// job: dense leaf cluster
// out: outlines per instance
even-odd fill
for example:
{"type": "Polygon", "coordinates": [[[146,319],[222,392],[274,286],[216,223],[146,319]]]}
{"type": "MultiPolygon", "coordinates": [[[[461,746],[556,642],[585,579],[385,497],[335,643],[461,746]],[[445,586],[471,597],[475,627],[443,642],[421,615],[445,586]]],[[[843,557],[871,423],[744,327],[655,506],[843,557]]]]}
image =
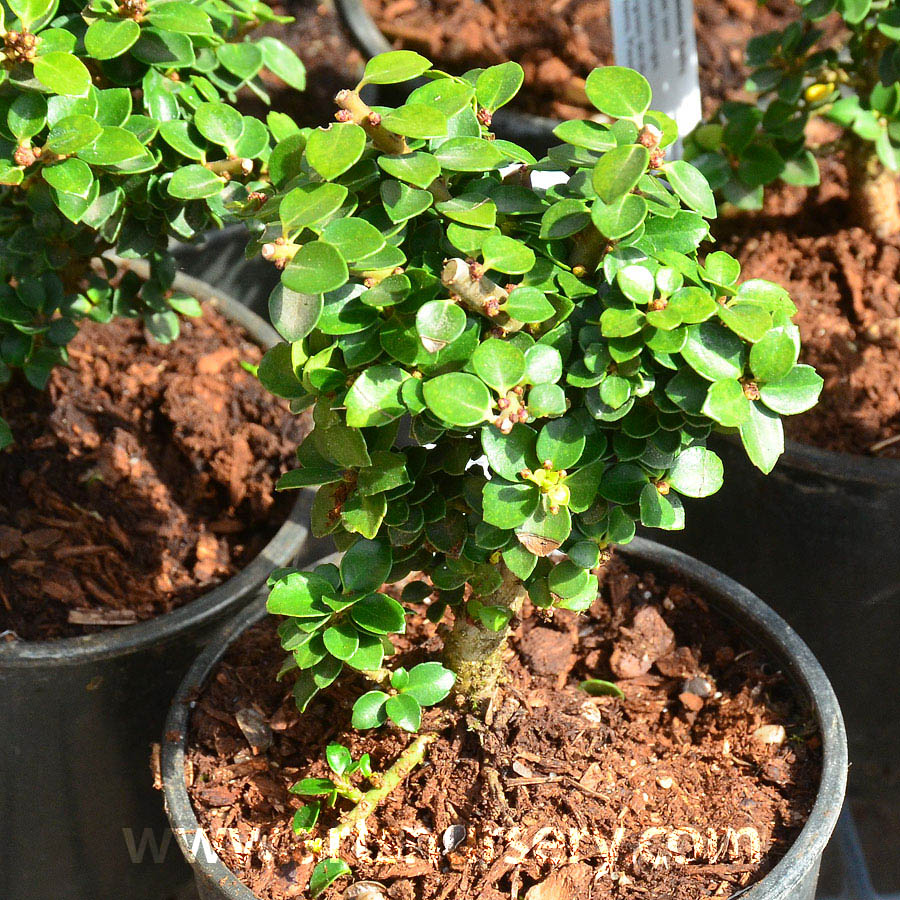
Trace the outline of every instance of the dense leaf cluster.
{"type": "MultiPolygon", "coordinates": [[[[243,116],[229,104],[243,86],[266,98],[260,74],[266,68],[299,90],[305,81],[302,64],[284,44],[269,36],[252,43],[246,35],[259,23],[277,20],[265,3],[248,0],[138,0],[79,2],[72,0],[10,0],[0,7],[4,60],[0,79],[0,386],[19,368],[30,383],[42,388],[53,366],[65,358],[65,348],[82,316],[105,322],[116,315],[142,315],[150,332],[163,342],[178,335],[178,314],[199,315],[196,300],[171,290],[175,266],[165,253],[169,237],[187,240],[222,221],[225,202],[269,156],[271,136],[262,121],[243,116]],[[116,281],[112,267],[92,269],[95,259],[111,248],[121,256],[149,259],[152,273],[145,283],[131,275],[116,281]]],[[[0,446],[11,439],[0,419],[0,446]]]]}
{"type": "Polygon", "coordinates": [[[809,120],[817,115],[843,128],[843,138],[833,146],[857,145],[856,150],[871,153],[891,172],[900,172],[900,7],[890,0],[797,0],[803,17],[783,30],[755,37],[748,43],[746,57],[753,71],[746,87],[760,97],[756,103],[725,102],[712,122],[700,127],[687,141],[688,156],[726,200],[742,208],[756,209],[762,206],[763,187],[779,179],[791,185],[812,186],[819,184],[819,165],[804,133],[809,120]],[[847,30],[840,45],[826,43],[820,22],[836,12],[847,30]]]}
{"type": "MultiPolygon", "coordinates": [[[[684,527],[683,497],[707,497],[722,484],[722,462],[705,442],[713,428],[736,431],[756,466],[769,472],[783,449],[782,415],[802,412],[816,402],[822,379],[801,364],[794,306],[784,290],[763,280],[740,281],[739,263],[723,252],[698,255],[716,206],[703,174],[687,162],[666,160],[666,148],[677,138],[673,121],[651,109],[651,91],[644,77],[623,68],[598,69],[587,80],[587,93],[607,121],[566,121],[555,130],[561,142],[542,160],[489,132],[491,114],[516,94],[523,71],[513,62],[451,78],[411,51],[398,51],[370,60],[363,85],[427,77],[402,106],[369,108],[356,90],[339,93],[337,124],[286,135],[269,158],[271,189],[243,205],[243,215],[257,232],[252,246],[284,270],[269,305],[284,342],[267,354],[258,371],[263,383],[301,409],[314,405],[315,428],[298,451],[300,467],[283,477],[282,489],[318,485],[311,526],[347,551],[341,570],[276,573],[269,609],[291,616],[281,629],[289,667],[301,669],[297,697],[302,707],[347,665],[363,671],[381,669],[390,634],[404,630],[404,607],[376,589],[418,570],[428,573],[436,593],[427,614],[437,620],[451,603],[488,630],[503,631],[514,611],[495,599],[507,571],[522,581],[536,606],[585,610],[597,595],[596,567],[606,546],[630,542],[637,524],[672,530],[684,527]]],[[[418,724],[404,684],[393,684],[395,695],[376,690],[357,710],[358,725],[418,724]]],[[[413,581],[401,597],[406,604],[423,600],[432,588],[413,581]]],[[[435,668],[431,681],[444,690],[444,675],[435,668]]]]}

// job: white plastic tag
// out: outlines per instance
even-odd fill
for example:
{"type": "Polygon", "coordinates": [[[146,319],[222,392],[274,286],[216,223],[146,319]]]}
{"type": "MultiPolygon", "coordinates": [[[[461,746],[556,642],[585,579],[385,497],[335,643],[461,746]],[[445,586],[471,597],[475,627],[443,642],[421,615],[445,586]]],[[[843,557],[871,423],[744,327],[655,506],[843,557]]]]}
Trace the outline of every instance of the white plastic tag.
{"type": "MultiPolygon", "coordinates": [[[[653,91],[653,107],[674,118],[681,136],[688,134],[702,119],[696,40],[693,19],[693,0],[611,0],[612,29],[616,64],[638,70],[649,80],[653,91]]],[[[680,155],[681,144],[680,140],[667,154],[670,159],[680,155]]]]}

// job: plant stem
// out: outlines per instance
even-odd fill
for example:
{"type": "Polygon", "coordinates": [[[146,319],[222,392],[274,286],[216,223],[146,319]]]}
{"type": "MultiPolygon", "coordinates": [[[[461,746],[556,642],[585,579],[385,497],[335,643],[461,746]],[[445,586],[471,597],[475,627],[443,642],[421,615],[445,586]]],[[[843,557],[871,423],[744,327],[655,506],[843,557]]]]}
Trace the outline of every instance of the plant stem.
{"type": "Polygon", "coordinates": [[[417,737],[403,752],[389,770],[383,774],[379,785],[363,794],[355,806],[328,834],[328,855],[336,856],[343,839],[350,835],[355,828],[369,817],[383,800],[404,781],[407,776],[422,762],[427,747],[437,739],[438,735],[434,733],[427,733],[417,737]]]}
{"type": "MultiPolygon", "coordinates": [[[[493,696],[505,670],[504,653],[510,632],[509,625],[498,631],[491,631],[478,621],[471,619],[462,608],[456,616],[453,628],[446,637],[443,654],[446,665],[457,675],[456,692],[468,698],[476,708],[484,708],[493,696]]],[[[514,617],[520,612],[526,593],[523,582],[501,563],[503,581],[500,587],[485,601],[485,605],[501,606],[512,611],[514,617]]]]}
{"type": "Polygon", "coordinates": [[[850,198],[854,214],[860,224],[868,231],[884,240],[900,233],[900,197],[898,197],[897,176],[882,165],[873,151],[860,142],[853,142],[846,152],[850,198]]]}
{"type": "Polygon", "coordinates": [[[499,309],[508,298],[508,293],[486,276],[474,277],[467,262],[460,258],[453,258],[446,261],[442,274],[442,283],[457,296],[466,308],[472,312],[487,318],[508,333],[520,331],[525,325],[513,319],[499,309]]]}
{"type": "Polygon", "coordinates": [[[380,124],[380,116],[363,101],[358,92],[345,89],[336,94],[335,101],[339,108],[349,114],[350,120],[361,126],[366,131],[376,148],[390,154],[405,154],[409,152],[409,148],[404,137],[389,131],[380,124]]]}

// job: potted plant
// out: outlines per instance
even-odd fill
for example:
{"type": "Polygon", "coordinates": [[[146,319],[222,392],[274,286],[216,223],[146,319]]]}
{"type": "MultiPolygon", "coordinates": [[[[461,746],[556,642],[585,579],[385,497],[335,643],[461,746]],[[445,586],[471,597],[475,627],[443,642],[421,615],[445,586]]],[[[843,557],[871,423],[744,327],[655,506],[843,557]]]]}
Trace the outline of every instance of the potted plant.
{"type": "MultiPolygon", "coordinates": [[[[504,108],[494,123],[496,133],[541,154],[554,144],[553,128],[563,119],[597,117],[585,90],[585,76],[596,66],[615,62],[609,0],[578,0],[567,5],[561,13],[541,3],[523,3],[503,7],[474,3],[444,2],[398,6],[386,0],[337,0],[338,10],[361,51],[368,58],[395,48],[425,52],[442,69],[458,75],[473,67],[515,60],[523,65],[525,89],[512,107],[504,108]]],[[[781,0],[761,6],[719,3],[714,0],[694,0],[693,9],[696,28],[701,92],[709,112],[722,100],[740,99],[747,72],[734,48],[760,33],[780,28],[799,16],[792,0],[781,0]]]]}
{"type": "MultiPolygon", "coordinates": [[[[165,730],[163,774],[170,820],[206,898],[493,895],[536,846],[554,801],[509,799],[507,791],[561,780],[597,801],[591,816],[616,808],[613,774],[603,790],[564,763],[550,777],[521,764],[559,754],[614,718],[584,719],[587,695],[635,699],[648,683],[674,690],[687,709],[700,710],[715,690],[662,616],[680,603],[655,581],[681,576],[702,593],[703,621],[696,635],[720,633],[723,614],[757,637],[798,679],[783,712],[802,696],[815,709],[814,742],[825,746],[824,774],[807,769],[794,786],[820,800],[789,856],[747,896],[812,896],[819,857],[840,809],[845,755],[837,705],[817,665],[784,623],[734,583],[674,552],[641,541],[625,558],[638,574],[620,594],[610,549],[631,542],[638,523],[669,530],[683,527],[682,497],[708,496],[722,484],[722,463],[705,441],[714,426],[748,416],[747,452],[764,465],[781,454],[781,421],[767,401],[787,391],[799,406],[814,404],[820,386],[809,367],[793,366],[786,382],[767,378],[772,352],[786,337],[795,360],[799,349],[789,295],[765,280],[738,284],[739,266],[725,253],[697,259],[715,209],[711,188],[690,163],[665,159],[676,132],[668,118],[651,110],[651,88],[640,74],[616,66],[591,72],[585,88],[610,125],[573,120],[557,127],[561,143],[542,161],[488,131],[492,112],[511,100],[522,79],[509,62],[465,78],[445,75],[416,53],[400,50],[370,59],[362,83],[397,84],[425,75],[429,81],[398,108],[369,107],[354,88],[337,94],[337,123],[279,144],[286,167],[242,212],[262,227],[255,243],[281,271],[279,306],[294,330],[272,387],[313,408],[315,425],[283,487],[320,486],[311,513],[313,534],[332,535],[344,558],[306,571],[286,567],[271,574],[267,610],[284,618],[278,628],[247,629],[265,615],[261,604],[227,626],[184,681],[165,730]],[[514,764],[511,718],[538,743],[514,764]],[[560,626],[531,627],[519,621],[530,611],[553,623],[554,610],[560,626]],[[558,731],[557,701],[581,711],[558,731]],[[188,706],[199,697],[193,735],[188,734],[188,706]],[[558,173],[550,188],[533,186],[544,171],[558,173]],[[673,680],[647,674],[656,661],[673,680]],[[191,810],[187,782],[207,830],[191,810]],[[428,759],[429,773],[405,790],[428,759]],[[589,663],[585,646],[602,647],[589,663]]],[[[576,865],[559,878],[604,878],[576,851],[513,874],[510,890],[543,897],[547,865],[576,865]]],[[[755,711],[756,740],[783,746],[784,727],[755,711]]],[[[674,783],[652,757],[642,802],[674,783]]],[[[596,833],[598,820],[579,818],[570,806],[560,823],[596,833]]],[[[719,645],[719,662],[748,658],[742,647],[719,645]]],[[[813,745],[794,732],[800,758],[813,745]]],[[[619,884],[643,873],[635,862],[619,884]]]]}
{"type": "Polygon", "coordinates": [[[277,39],[247,40],[253,25],[274,19],[265,4],[209,5],[181,2],[86,3],[14,0],[0,9],[4,59],[0,91],[0,476],[3,485],[0,512],[0,697],[8,758],[2,777],[4,839],[16,862],[3,866],[2,894],[14,898],[59,895],[59,885],[38,886],[49,858],[68,897],[157,896],[184,876],[173,853],[169,865],[131,860],[125,828],[139,845],[145,828],[162,824],[145,759],[175,685],[213,624],[255,594],[273,564],[293,561],[307,534],[297,509],[273,505],[272,491],[293,435],[253,443],[253,429],[294,428],[286,409],[275,409],[240,360],[257,361],[278,336],[256,317],[203,284],[179,279],[165,246],[173,234],[185,240],[223,220],[228,199],[246,195],[268,164],[271,138],[262,122],[241,116],[227,100],[242,84],[258,90],[262,68],[295,83],[303,66],[277,39]],[[241,492],[241,478],[252,471],[269,488],[241,492]],[[233,429],[215,441],[213,427],[233,429]]]}
{"type": "Polygon", "coordinates": [[[787,451],[771,477],[764,479],[744,463],[738,446],[724,441],[718,446],[735,474],[721,494],[700,510],[677,543],[761,593],[797,628],[826,666],[848,711],[856,783],[880,796],[898,734],[884,723],[900,721],[900,700],[877,686],[892,675],[893,636],[900,625],[900,560],[890,541],[900,523],[900,454],[896,390],[900,361],[893,294],[898,272],[890,264],[900,222],[897,188],[900,83],[898,11],[892,4],[842,2],[800,4],[803,19],[783,31],[759,37],[746,47],[756,101],[726,104],[687,141],[687,150],[731,212],[719,229],[720,244],[740,258],[749,276],[765,271],[790,291],[799,308],[805,358],[826,378],[822,404],[789,424],[787,451]],[[822,28],[837,16],[849,36],[841,51],[823,46],[822,28]],[[739,508],[749,534],[767,534],[766,541],[732,539],[721,530],[739,508]],[[852,588],[846,580],[847,565],[854,573],[852,588]],[[825,540],[837,553],[821,553],[825,540]],[[828,623],[838,619],[846,624],[837,630],[828,623]]]}

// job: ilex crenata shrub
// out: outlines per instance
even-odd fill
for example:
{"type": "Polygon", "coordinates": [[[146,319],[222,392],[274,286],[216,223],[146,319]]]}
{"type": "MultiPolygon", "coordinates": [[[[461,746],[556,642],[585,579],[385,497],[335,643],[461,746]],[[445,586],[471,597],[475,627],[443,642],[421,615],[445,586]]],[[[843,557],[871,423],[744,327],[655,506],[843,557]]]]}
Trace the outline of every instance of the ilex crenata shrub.
{"type": "MultiPolygon", "coordinates": [[[[316,427],[298,450],[299,467],[282,478],[282,489],[318,485],[311,521],[315,535],[333,535],[344,559],[309,572],[286,569],[272,575],[269,610],[287,617],[279,629],[300,710],[347,669],[364,673],[372,683],[354,706],[354,726],[420,729],[423,707],[438,705],[454,690],[480,709],[496,689],[508,627],[528,595],[535,606],[585,611],[597,598],[597,574],[610,546],[631,541],[638,523],[667,530],[684,527],[684,499],[712,495],[723,482],[722,460],[705,445],[713,429],[737,433],[754,464],[768,473],[783,450],[782,417],[813,406],[823,382],[810,367],[798,364],[799,340],[786,291],[763,280],[740,281],[739,263],[723,252],[700,253],[715,212],[713,191],[694,165],[666,158],[676,134],[672,120],[651,109],[651,91],[643,76],[622,68],[598,69],[587,80],[587,93],[607,122],[569,121],[555,129],[560,142],[543,160],[489,132],[493,112],[512,99],[522,83],[522,69],[512,62],[452,78],[415,53],[400,50],[370,60],[362,85],[338,94],[336,123],[289,135],[269,157],[270,186],[241,205],[261,255],[282,271],[269,305],[284,342],[265,355],[258,373],[265,384],[300,410],[312,406],[316,427]],[[443,658],[407,670],[390,666],[391,636],[405,631],[409,608],[431,596],[426,614],[436,622],[453,608],[443,658]],[[364,84],[401,82],[427,77],[398,108],[369,107],[359,93],[364,84]],[[379,589],[419,571],[397,600],[379,589]]],[[[347,870],[332,857],[317,869],[316,889],[347,870]]],[[[337,781],[321,791],[337,802],[359,790],[337,781]]],[[[317,810],[298,812],[297,830],[315,830],[317,810]]],[[[346,822],[328,835],[331,855],[347,832],[346,822]]],[[[416,742],[397,765],[421,758],[424,747],[416,742]]]]}
{"type": "Polygon", "coordinates": [[[755,37],[748,43],[746,57],[753,71],[747,87],[758,95],[757,103],[725,102],[712,122],[700,127],[688,140],[688,154],[723,198],[741,208],[756,209],[762,205],[763,187],[779,179],[791,185],[814,186],[819,183],[818,155],[841,153],[847,165],[849,186],[858,222],[881,238],[900,233],[900,209],[896,181],[900,166],[900,5],[886,0],[797,0],[802,17],[784,30],[755,37]],[[816,146],[808,137],[807,124],[817,116],[839,127],[836,137],[816,146]],[[826,40],[822,24],[831,15],[839,15],[843,33],[839,42],[826,40]]]}
{"type": "MultiPolygon", "coordinates": [[[[142,316],[150,333],[163,342],[178,335],[178,314],[199,315],[195,299],[171,290],[175,268],[165,251],[170,237],[186,240],[222,222],[226,202],[263,168],[270,152],[271,137],[264,123],[242,115],[231,105],[238,90],[245,87],[267,97],[259,74],[267,69],[297,89],[304,88],[304,66],[284,44],[271,36],[252,41],[247,35],[260,23],[278,20],[265,3],[246,0],[201,3],[182,0],[96,0],[88,4],[66,0],[5,0],[0,7],[3,65],[0,69],[0,388],[19,370],[33,386],[43,387],[53,366],[67,359],[65,348],[83,317],[105,322],[116,315],[142,316]],[[150,260],[149,281],[129,275],[117,280],[112,263],[99,264],[100,255],[111,250],[122,257],[150,260]]],[[[14,438],[0,417],[0,448],[14,438]]]]}

